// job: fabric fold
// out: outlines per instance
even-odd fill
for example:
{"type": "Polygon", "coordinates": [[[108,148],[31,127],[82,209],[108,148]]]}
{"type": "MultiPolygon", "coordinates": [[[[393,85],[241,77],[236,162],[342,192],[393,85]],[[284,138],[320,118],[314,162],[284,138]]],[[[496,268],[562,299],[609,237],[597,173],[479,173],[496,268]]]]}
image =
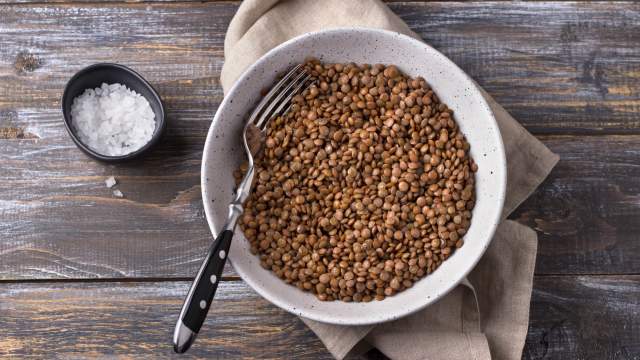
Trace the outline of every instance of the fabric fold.
{"type": "MultiPolygon", "coordinates": [[[[537,233],[523,225],[504,219],[538,187],[560,158],[527,131],[501,106],[488,94],[483,91],[500,127],[507,158],[507,191],[501,223],[486,253],[464,282],[434,304],[412,315],[387,323],[368,326],[340,326],[302,319],[337,359],[375,347],[392,359],[404,360],[419,359],[520,359],[527,332],[530,302],[537,245],[537,233]]],[[[246,68],[275,46],[304,33],[339,27],[365,27],[389,30],[420,38],[380,0],[244,0],[232,20],[225,39],[225,62],[222,70],[221,81],[225,94],[246,68]]]]}

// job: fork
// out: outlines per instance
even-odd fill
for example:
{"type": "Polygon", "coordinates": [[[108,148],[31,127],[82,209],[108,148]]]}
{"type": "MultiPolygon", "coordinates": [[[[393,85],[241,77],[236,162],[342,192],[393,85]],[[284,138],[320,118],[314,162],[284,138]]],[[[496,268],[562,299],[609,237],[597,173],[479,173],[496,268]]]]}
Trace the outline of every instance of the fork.
{"type": "Polygon", "coordinates": [[[251,142],[251,136],[255,133],[263,137],[270,120],[286,113],[291,106],[291,99],[296,95],[302,92],[311,85],[310,80],[311,76],[300,63],[286,74],[263,98],[252,113],[243,130],[243,145],[248,158],[248,169],[243,179],[237,187],[234,198],[230,204],[227,220],[209,249],[207,254],[184,301],[173,335],[174,350],[177,354],[186,352],[194,341],[205,319],[217,289],[228,254],[236,223],[243,212],[243,204],[249,195],[255,172],[254,165],[255,148],[251,142]]]}

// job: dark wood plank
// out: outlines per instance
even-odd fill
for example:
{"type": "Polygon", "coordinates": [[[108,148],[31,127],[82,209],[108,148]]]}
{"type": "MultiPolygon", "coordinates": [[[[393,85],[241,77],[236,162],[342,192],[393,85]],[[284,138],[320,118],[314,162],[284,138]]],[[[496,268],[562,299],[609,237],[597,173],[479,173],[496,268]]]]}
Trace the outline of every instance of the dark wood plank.
{"type": "Polygon", "coordinates": [[[629,132],[638,133],[640,120],[636,115],[640,109],[640,4],[623,2],[438,2],[425,4],[413,3],[389,5],[399,15],[430,44],[444,53],[475,79],[518,120],[535,133],[555,133],[559,131],[576,133],[629,132]]]}
{"type": "Polygon", "coordinates": [[[329,359],[333,358],[300,320],[263,300],[241,282],[222,282],[206,323],[193,348],[185,355],[174,355],[171,343],[173,328],[189,284],[185,282],[158,282],[154,283],[113,283],[27,284],[0,284],[0,323],[4,329],[0,342],[0,355],[11,357],[45,357],[51,354],[61,357],[125,357],[198,358],[234,359],[242,358],[308,358],[329,359]]]}
{"type": "MultiPolygon", "coordinates": [[[[219,3],[39,5],[1,7],[0,58],[0,176],[0,279],[159,277],[190,277],[211,238],[204,222],[199,187],[199,166],[205,133],[222,96],[218,81],[221,66],[224,31],[238,4],[219,3]],[[88,159],[73,146],[62,125],[58,99],[66,80],[79,68],[97,61],[116,61],[132,66],[155,84],[167,104],[169,125],[166,136],[155,152],[142,160],[122,166],[104,165],[88,159]],[[116,175],[126,199],[115,199],[102,183],[107,176],[116,175]]],[[[473,75],[531,129],[544,132],[595,130],[626,132],[635,127],[636,63],[632,59],[640,49],[630,19],[637,15],[638,5],[626,3],[597,4],[537,3],[392,3],[392,8],[427,39],[473,75]],[[599,72],[606,74],[623,66],[628,76],[607,75],[605,84],[615,87],[630,86],[633,94],[614,99],[589,90],[577,77],[585,48],[610,48],[612,41],[618,48],[601,54],[616,56],[620,61],[602,63],[599,72]],[[560,45],[551,33],[580,22],[574,15],[595,15],[590,26],[574,26],[580,49],[559,55],[563,61],[575,63],[570,77],[568,67],[544,56],[530,58],[504,49],[524,49],[545,43],[550,52],[560,45]],[[633,104],[610,108],[610,115],[597,112],[620,99],[633,104]],[[595,106],[592,110],[575,106],[576,96],[595,106]],[[558,103],[553,108],[535,101],[551,97],[558,103]],[[524,28],[533,39],[525,38],[524,28]]],[[[563,157],[556,173],[515,218],[540,229],[541,242],[538,273],[639,273],[636,217],[638,210],[633,195],[638,187],[625,174],[637,172],[633,160],[638,151],[638,138],[626,137],[549,138],[548,144],[563,157]]]]}
{"type": "MultiPolygon", "coordinates": [[[[577,132],[638,132],[639,122],[633,113],[639,110],[640,44],[640,4],[625,2],[603,3],[545,2],[407,2],[391,2],[390,7],[427,41],[454,60],[532,131],[546,133],[562,130],[577,132]]],[[[218,104],[221,95],[215,84],[222,61],[222,44],[225,28],[237,7],[235,2],[212,2],[208,3],[105,4],[47,5],[30,5],[3,7],[3,51],[0,72],[12,89],[0,104],[3,109],[16,111],[33,105],[56,104],[63,82],[81,66],[97,61],[120,61],[134,66],[156,82],[169,83],[173,80],[206,80],[199,92],[181,93],[180,104],[194,110],[203,104],[218,104]],[[39,61],[39,68],[32,71],[21,70],[20,54],[33,54],[39,61]],[[215,97],[204,100],[201,91],[210,95],[213,90],[215,97]]]]}
{"type": "Polygon", "coordinates": [[[181,143],[179,138],[167,139],[145,159],[123,165],[102,165],[85,157],[71,144],[60,146],[44,146],[33,140],[12,140],[0,155],[4,179],[0,183],[0,279],[132,277],[192,276],[197,270],[203,253],[212,239],[204,218],[199,181],[201,149],[181,143]],[[125,195],[124,199],[115,198],[103,181],[112,174],[119,181],[117,186],[125,195]]]}
{"type": "Polygon", "coordinates": [[[533,228],[538,232],[539,243],[536,274],[640,274],[640,244],[638,235],[640,231],[640,196],[640,181],[640,168],[638,164],[640,157],[640,136],[594,136],[584,137],[554,136],[544,138],[544,143],[561,156],[561,160],[549,177],[535,193],[513,214],[513,218],[533,228]]]}
{"type": "Polygon", "coordinates": [[[197,270],[203,251],[211,240],[203,218],[199,181],[201,152],[208,127],[222,95],[218,80],[222,59],[222,44],[227,23],[236,8],[234,4],[195,4],[121,6],[117,5],[2,7],[0,67],[0,185],[0,278],[70,278],[192,276],[197,270]],[[164,138],[155,151],[140,161],[117,166],[98,163],[87,158],[77,150],[65,132],[59,109],[59,98],[66,79],[82,67],[97,61],[114,61],[129,65],[140,72],[157,87],[168,109],[168,127],[164,138]],[[126,199],[116,199],[104,185],[104,178],[115,174],[126,199]],[[132,34],[132,26],[140,30],[132,34]]]}
{"type": "MultiPolygon", "coordinates": [[[[60,357],[115,356],[140,357],[173,357],[170,342],[173,325],[188,283],[182,282],[151,282],[147,283],[66,283],[44,284],[0,284],[0,328],[5,329],[0,342],[0,355],[12,357],[43,357],[53,353],[60,357]]],[[[640,339],[636,330],[640,325],[640,276],[614,277],[543,277],[535,279],[531,313],[531,322],[523,359],[633,359],[640,351],[640,339]]],[[[268,303],[241,282],[223,282],[204,328],[188,357],[241,358],[332,358],[320,342],[297,318],[268,303]]]]}
{"type": "MultiPolygon", "coordinates": [[[[70,145],[65,149],[39,151],[32,147],[35,156],[41,158],[37,167],[30,168],[30,157],[15,161],[10,159],[19,153],[21,147],[37,146],[33,140],[16,140],[12,152],[0,154],[1,163],[10,165],[4,171],[14,175],[16,180],[0,182],[0,204],[3,212],[0,247],[0,275],[5,279],[126,277],[188,277],[194,274],[210,238],[203,214],[198,183],[199,153],[197,149],[182,150],[170,140],[144,161],[123,167],[103,166],[85,158],[70,145]],[[110,174],[119,174],[120,187],[127,198],[122,200],[113,197],[102,181],[110,174]]],[[[540,274],[640,274],[640,245],[638,241],[640,209],[638,198],[640,169],[637,165],[640,154],[640,136],[547,136],[542,139],[562,160],[543,185],[514,213],[513,218],[537,230],[540,242],[536,272],[540,274]]]]}
{"type": "Polygon", "coordinates": [[[640,355],[640,334],[637,330],[640,325],[640,276],[613,277],[605,276],[553,277],[539,277],[535,279],[531,306],[529,331],[523,355],[523,359],[563,359],[638,359],[640,355]]]}

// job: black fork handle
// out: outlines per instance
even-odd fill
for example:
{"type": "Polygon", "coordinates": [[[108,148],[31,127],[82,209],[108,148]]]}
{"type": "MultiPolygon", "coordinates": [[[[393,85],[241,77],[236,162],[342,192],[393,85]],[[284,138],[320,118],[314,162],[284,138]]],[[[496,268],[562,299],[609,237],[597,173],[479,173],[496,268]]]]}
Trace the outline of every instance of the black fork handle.
{"type": "Polygon", "coordinates": [[[229,251],[233,234],[232,230],[227,229],[219,233],[215,241],[210,248],[193,283],[185,300],[176,328],[174,335],[174,350],[178,353],[183,353],[187,351],[198,333],[206,317],[217,289],[229,251]]]}

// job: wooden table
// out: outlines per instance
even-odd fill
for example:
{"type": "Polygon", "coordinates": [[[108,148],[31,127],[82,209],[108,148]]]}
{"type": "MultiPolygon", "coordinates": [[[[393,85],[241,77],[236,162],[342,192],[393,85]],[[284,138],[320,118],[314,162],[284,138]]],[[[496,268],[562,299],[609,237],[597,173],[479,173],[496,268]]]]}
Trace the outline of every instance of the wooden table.
{"type": "MultiPolygon", "coordinates": [[[[211,238],[203,216],[199,182],[200,161],[206,132],[223,95],[219,82],[225,31],[238,2],[85,2],[0,0],[0,49],[0,342],[1,356],[66,357],[123,356],[172,358],[171,332],[184,295],[211,238]],[[157,87],[168,108],[168,127],[163,142],[146,158],[124,165],[105,165],[89,159],[74,146],[63,127],[59,101],[65,82],[82,66],[105,61],[123,63],[140,72],[157,87]],[[115,198],[103,182],[109,175],[117,178],[125,199],[115,198]]],[[[527,359],[640,359],[640,5],[626,2],[601,3],[547,2],[445,2],[389,2],[390,7],[429,43],[439,49],[471,75],[530,131],[561,156],[561,161],[543,185],[511,217],[537,230],[539,245],[529,331],[523,357],[527,359]]],[[[242,357],[331,358],[322,345],[298,319],[261,299],[228,267],[203,333],[187,357],[238,358],[242,357]]],[[[380,353],[368,353],[368,358],[382,358],[380,353]]]]}

